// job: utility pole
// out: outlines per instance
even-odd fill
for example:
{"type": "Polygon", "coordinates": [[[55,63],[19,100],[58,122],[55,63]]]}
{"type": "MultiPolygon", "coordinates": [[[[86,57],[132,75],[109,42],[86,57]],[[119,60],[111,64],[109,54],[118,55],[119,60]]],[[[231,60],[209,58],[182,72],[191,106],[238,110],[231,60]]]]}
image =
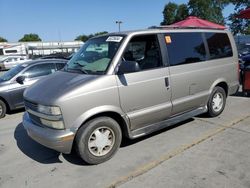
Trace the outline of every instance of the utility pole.
{"type": "Polygon", "coordinates": [[[116,21],[115,23],[118,24],[119,33],[121,30],[121,24],[124,22],[120,21],[116,21]]]}

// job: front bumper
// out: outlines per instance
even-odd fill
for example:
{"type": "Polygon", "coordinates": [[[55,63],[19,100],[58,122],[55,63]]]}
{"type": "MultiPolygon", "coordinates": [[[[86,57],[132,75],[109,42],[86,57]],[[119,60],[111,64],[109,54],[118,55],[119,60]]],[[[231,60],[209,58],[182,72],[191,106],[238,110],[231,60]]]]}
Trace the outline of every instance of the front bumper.
{"type": "Polygon", "coordinates": [[[53,149],[62,153],[67,153],[65,154],[71,153],[71,151],[73,144],[75,133],[74,131],[68,129],[64,130],[57,130],[36,125],[31,121],[27,112],[26,111],[23,117],[23,125],[27,132],[30,137],[37,142],[49,148],[53,149]]]}

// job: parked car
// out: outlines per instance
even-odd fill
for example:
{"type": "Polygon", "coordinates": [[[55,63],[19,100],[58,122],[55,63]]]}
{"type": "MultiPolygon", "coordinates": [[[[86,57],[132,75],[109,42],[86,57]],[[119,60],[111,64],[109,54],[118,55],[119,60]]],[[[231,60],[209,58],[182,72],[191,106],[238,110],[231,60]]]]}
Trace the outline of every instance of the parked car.
{"type": "Polygon", "coordinates": [[[70,153],[74,145],[81,159],[90,164],[96,164],[101,163],[111,158],[119,148],[123,136],[132,139],[140,137],[205,112],[212,117],[218,116],[224,110],[227,96],[235,93],[239,88],[238,73],[238,55],[234,40],[230,32],[225,30],[193,29],[168,29],[157,29],[117,33],[110,34],[93,38],[87,41],[79,51],[68,62],[63,71],[58,72],[38,82],[26,90],[24,94],[26,111],[23,117],[23,124],[29,136],[43,145],[63,153],[70,153]]]}
{"type": "Polygon", "coordinates": [[[63,68],[67,61],[59,59],[51,59],[49,60],[36,60],[21,64],[16,66],[8,71],[0,77],[0,118],[5,116],[7,110],[13,110],[25,107],[24,106],[23,97],[23,93],[26,88],[33,84],[38,80],[47,76],[63,68]]]}
{"type": "Polygon", "coordinates": [[[16,66],[22,63],[29,61],[29,59],[25,56],[6,56],[2,58],[1,57],[0,64],[0,70],[7,70],[11,69],[11,68],[16,66]]]}

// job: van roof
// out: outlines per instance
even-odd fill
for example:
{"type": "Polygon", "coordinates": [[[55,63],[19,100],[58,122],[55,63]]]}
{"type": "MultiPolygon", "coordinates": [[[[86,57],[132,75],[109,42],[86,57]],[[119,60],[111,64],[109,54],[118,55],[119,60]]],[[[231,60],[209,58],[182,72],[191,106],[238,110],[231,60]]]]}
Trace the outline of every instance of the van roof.
{"type": "Polygon", "coordinates": [[[116,32],[105,34],[108,35],[126,35],[135,34],[133,33],[141,34],[146,33],[144,34],[157,33],[163,33],[172,31],[181,32],[179,31],[188,32],[195,32],[193,31],[200,32],[220,32],[225,33],[229,32],[228,30],[212,28],[198,27],[188,27],[164,26],[160,26],[158,27],[154,27],[149,29],[135,30],[128,31],[116,32]]]}

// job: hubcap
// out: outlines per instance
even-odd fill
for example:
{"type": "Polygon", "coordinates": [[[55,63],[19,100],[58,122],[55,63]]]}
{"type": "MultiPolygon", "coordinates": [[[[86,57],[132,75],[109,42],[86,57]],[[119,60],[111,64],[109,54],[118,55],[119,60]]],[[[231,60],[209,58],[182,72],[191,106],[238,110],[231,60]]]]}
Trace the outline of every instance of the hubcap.
{"type": "Polygon", "coordinates": [[[218,112],[222,109],[223,105],[223,95],[220,93],[216,93],[213,97],[212,103],[212,107],[215,112],[218,112]]]}
{"type": "Polygon", "coordinates": [[[110,152],[111,148],[112,149],[115,142],[115,135],[113,131],[110,128],[106,127],[100,127],[93,131],[93,132],[90,136],[89,140],[88,141],[88,148],[92,155],[93,154],[95,156],[103,156],[110,152]]]}

